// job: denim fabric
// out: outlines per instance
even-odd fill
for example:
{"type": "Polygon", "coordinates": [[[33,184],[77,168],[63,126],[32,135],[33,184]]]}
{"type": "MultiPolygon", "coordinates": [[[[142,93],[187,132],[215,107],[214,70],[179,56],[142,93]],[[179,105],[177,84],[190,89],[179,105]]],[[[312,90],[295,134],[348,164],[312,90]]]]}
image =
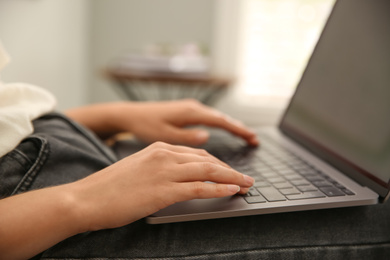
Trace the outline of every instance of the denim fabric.
{"type": "Polygon", "coordinates": [[[93,259],[107,259],[111,258],[124,259],[241,259],[389,259],[390,253],[390,211],[389,204],[372,206],[278,214],[192,222],[157,225],[148,225],[142,220],[121,228],[77,235],[61,243],[49,250],[43,255],[44,259],[62,258],[66,256],[76,259],[88,258],[93,259]]]}
{"type": "MultiPolygon", "coordinates": [[[[36,257],[43,259],[184,259],[192,260],[205,259],[382,259],[388,259],[390,255],[390,203],[381,205],[265,215],[158,225],[150,225],[141,220],[120,228],[79,234],[61,242],[36,257]]],[[[1,195],[6,196],[32,189],[74,181],[111,164],[116,159],[110,151],[88,132],[64,118],[57,115],[48,115],[34,122],[35,133],[21,143],[17,149],[0,159],[1,181],[5,179],[0,188],[1,195]]]]}
{"type": "Polygon", "coordinates": [[[65,117],[58,114],[51,114],[34,121],[34,133],[23,141],[11,152],[0,158],[0,197],[5,197],[27,191],[44,187],[62,184],[77,180],[86,176],[111,164],[116,161],[115,155],[97,139],[94,135],[75,123],[73,123],[65,117]]]}

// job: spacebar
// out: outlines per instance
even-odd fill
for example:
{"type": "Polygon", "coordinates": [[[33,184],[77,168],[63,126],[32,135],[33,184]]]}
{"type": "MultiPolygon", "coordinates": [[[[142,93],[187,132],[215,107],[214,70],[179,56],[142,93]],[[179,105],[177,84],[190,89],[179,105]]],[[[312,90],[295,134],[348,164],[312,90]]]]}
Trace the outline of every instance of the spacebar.
{"type": "Polygon", "coordinates": [[[282,201],[286,200],[285,196],[280,193],[276,188],[272,187],[260,187],[256,189],[267,199],[267,200],[271,202],[272,201],[282,201]]]}

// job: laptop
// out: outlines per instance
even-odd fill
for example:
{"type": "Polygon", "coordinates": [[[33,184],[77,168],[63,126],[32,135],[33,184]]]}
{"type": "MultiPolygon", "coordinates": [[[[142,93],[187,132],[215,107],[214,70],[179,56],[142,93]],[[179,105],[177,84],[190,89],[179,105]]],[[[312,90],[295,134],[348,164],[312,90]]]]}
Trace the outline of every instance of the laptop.
{"type": "MultiPolygon", "coordinates": [[[[335,4],[327,22],[294,94],[278,126],[257,129],[262,146],[255,148],[246,146],[241,140],[221,131],[214,130],[209,142],[204,148],[239,171],[254,177],[256,182],[247,194],[214,199],[193,200],[172,205],[148,217],[147,222],[153,224],[263,214],[342,207],[369,205],[385,202],[389,198],[390,178],[390,0],[339,0],[335,4]]],[[[128,153],[128,147],[121,147],[118,152],[128,153]]]]}

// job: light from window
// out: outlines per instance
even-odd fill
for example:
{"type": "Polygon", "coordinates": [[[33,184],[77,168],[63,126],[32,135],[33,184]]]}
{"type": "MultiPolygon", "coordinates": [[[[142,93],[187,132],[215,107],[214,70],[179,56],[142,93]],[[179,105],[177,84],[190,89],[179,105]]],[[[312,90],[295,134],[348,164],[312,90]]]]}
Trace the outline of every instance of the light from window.
{"type": "Polygon", "coordinates": [[[297,84],[332,7],[334,0],[242,0],[239,41],[238,48],[238,78],[236,92],[239,102],[255,102],[266,97],[282,98],[286,99],[291,96],[297,84]]]}

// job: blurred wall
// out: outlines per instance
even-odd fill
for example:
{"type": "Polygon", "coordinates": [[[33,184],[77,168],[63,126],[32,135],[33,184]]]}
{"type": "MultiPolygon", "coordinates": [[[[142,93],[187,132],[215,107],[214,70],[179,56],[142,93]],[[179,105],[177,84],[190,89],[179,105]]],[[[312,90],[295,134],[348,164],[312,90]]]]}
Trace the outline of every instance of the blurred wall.
{"type": "Polygon", "coordinates": [[[102,76],[102,71],[118,57],[129,52],[140,51],[143,46],[151,43],[174,44],[183,44],[191,41],[199,43],[208,48],[212,46],[213,30],[213,18],[215,1],[211,0],[166,0],[162,1],[150,0],[93,0],[91,4],[91,50],[90,55],[91,67],[90,102],[94,102],[112,100],[116,100],[121,97],[113,89],[113,85],[102,76]]]}
{"type": "Polygon", "coordinates": [[[213,35],[213,19],[215,0],[167,0],[161,1],[147,0],[22,0],[0,0],[0,38],[13,59],[2,73],[2,80],[8,82],[20,81],[35,84],[47,89],[56,95],[59,101],[59,110],[88,103],[116,100],[122,99],[113,89],[112,84],[105,79],[102,72],[116,58],[129,52],[138,51],[147,44],[152,43],[181,44],[191,41],[199,43],[207,48],[211,48],[213,35]]]}
{"type": "MultiPolygon", "coordinates": [[[[234,72],[236,44],[237,27],[238,0],[166,0],[162,1],[152,0],[0,0],[0,38],[12,57],[12,61],[1,74],[2,79],[9,82],[18,81],[33,83],[47,89],[57,96],[60,110],[89,103],[118,100],[123,99],[115,90],[113,84],[103,76],[103,71],[117,58],[129,52],[138,51],[148,43],[182,44],[191,41],[204,45],[212,58],[214,71],[223,75],[234,72]]],[[[217,104],[218,109],[251,124],[267,117],[259,114],[257,109],[239,107],[231,94],[217,104]]]]}
{"type": "Polygon", "coordinates": [[[59,102],[59,109],[63,109],[84,104],[87,100],[87,89],[88,81],[87,69],[89,61],[87,51],[89,40],[89,4],[87,0],[0,0],[0,38],[12,59],[11,63],[5,68],[1,75],[4,82],[28,82],[45,88],[55,94],[59,102]]]}

